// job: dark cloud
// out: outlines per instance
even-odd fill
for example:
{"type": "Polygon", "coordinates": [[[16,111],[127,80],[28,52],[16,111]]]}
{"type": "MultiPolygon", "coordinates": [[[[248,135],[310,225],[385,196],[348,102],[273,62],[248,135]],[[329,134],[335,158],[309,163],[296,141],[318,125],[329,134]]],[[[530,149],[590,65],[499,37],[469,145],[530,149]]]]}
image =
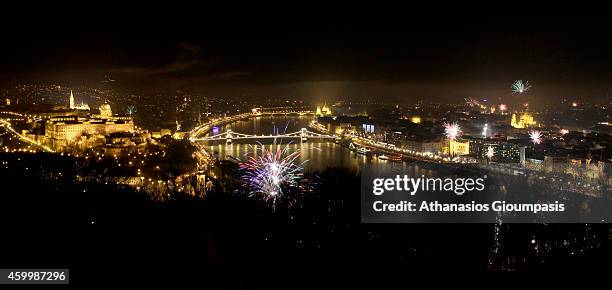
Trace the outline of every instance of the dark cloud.
{"type": "Polygon", "coordinates": [[[180,87],[197,87],[217,82],[233,81],[249,74],[238,67],[233,67],[225,65],[221,56],[213,56],[200,46],[187,42],[182,42],[176,46],[178,50],[175,57],[169,62],[153,66],[131,66],[114,68],[109,70],[109,73],[123,82],[135,82],[141,84],[144,82],[152,83],[158,86],[179,88],[180,87]]]}
{"type": "Polygon", "coordinates": [[[200,47],[187,43],[182,43],[178,45],[179,51],[178,55],[175,60],[170,63],[161,66],[129,67],[124,67],[112,69],[109,72],[124,75],[141,76],[148,76],[160,74],[178,73],[195,68],[209,67],[215,64],[216,60],[213,58],[206,58],[202,55],[203,51],[200,47]]]}

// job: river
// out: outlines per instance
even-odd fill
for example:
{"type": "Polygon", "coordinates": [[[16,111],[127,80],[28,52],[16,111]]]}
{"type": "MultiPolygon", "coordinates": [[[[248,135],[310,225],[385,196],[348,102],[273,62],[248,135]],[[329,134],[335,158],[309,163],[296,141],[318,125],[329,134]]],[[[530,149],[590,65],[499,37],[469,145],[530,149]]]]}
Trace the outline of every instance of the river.
{"type": "MultiPolygon", "coordinates": [[[[217,141],[207,142],[207,148],[219,159],[236,159],[245,160],[247,156],[254,156],[262,152],[262,145],[267,150],[275,150],[280,146],[288,146],[288,152],[300,151],[300,155],[296,162],[303,164],[304,171],[319,171],[329,167],[343,167],[356,170],[363,165],[377,167],[393,167],[410,174],[431,176],[433,172],[429,169],[421,169],[417,163],[410,163],[381,160],[376,157],[359,154],[331,141],[312,139],[301,143],[299,139],[276,139],[276,145],[273,139],[263,139],[258,142],[254,140],[234,140],[232,144],[227,144],[223,141],[217,141]]],[[[248,134],[273,134],[276,130],[279,134],[295,132],[303,128],[308,128],[308,123],[314,118],[310,116],[263,116],[235,122],[221,127],[209,134],[224,133],[228,128],[234,132],[248,134]]]]}

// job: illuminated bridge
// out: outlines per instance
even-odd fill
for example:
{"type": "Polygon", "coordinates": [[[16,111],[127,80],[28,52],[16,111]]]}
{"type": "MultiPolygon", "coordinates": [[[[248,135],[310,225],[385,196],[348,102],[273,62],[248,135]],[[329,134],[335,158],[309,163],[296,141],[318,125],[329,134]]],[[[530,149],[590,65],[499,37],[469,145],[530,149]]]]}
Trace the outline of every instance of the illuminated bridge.
{"type": "Polygon", "coordinates": [[[198,138],[196,137],[201,136],[209,132],[213,127],[227,124],[246,119],[254,117],[269,115],[310,115],[314,114],[314,112],[305,108],[277,107],[272,108],[254,108],[251,112],[228,116],[211,120],[210,122],[200,125],[191,130],[190,135],[192,136],[191,141],[197,141],[203,138],[198,138]]]}
{"type": "Polygon", "coordinates": [[[252,114],[255,116],[264,116],[271,115],[269,116],[280,115],[297,115],[301,116],[308,115],[312,115],[315,113],[313,110],[303,107],[276,107],[272,108],[256,108],[252,109],[252,114]]]}
{"type": "Polygon", "coordinates": [[[192,141],[213,141],[224,140],[228,143],[232,143],[232,140],[259,139],[268,139],[291,138],[298,138],[302,141],[305,141],[309,139],[335,139],[335,136],[327,135],[309,131],[305,128],[302,128],[300,131],[289,133],[273,135],[252,135],[234,132],[230,129],[222,133],[215,135],[207,137],[193,138],[192,141]]]}

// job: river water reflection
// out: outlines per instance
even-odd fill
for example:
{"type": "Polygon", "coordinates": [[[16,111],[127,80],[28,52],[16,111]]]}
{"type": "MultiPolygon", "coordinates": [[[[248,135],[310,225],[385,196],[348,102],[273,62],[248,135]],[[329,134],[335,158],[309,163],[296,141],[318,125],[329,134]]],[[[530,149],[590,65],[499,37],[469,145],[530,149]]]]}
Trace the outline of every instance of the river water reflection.
{"type": "MultiPolygon", "coordinates": [[[[330,167],[342,167],[357,170],[362,166],[390,167],[410,175],[433,175],[432,169],[421,169],[417,163],[410,163],[381,160],[374,156],[359,154],[331,141],[323,141],[312,139],[301,143],[299,139],[282,139],[278,138],[275,145],[273,139],[249,140],[234,140],[232,144],[227,144],[223,141],[206,142],[208,150],[219,159],[236,159],[245,160],[247,156],[255,156],[261,153],[262,146],[269,150],[275,150],[279,146],[288,146],[288,152],[300,151],[298,162],[303,163],[304,171],[320,171],[330,167]]],[[[214,133],[224,133],[228,128],[234,132],[248,134],[269,135],[275,132],[279,134],[296,132],[303,128],[308,128],[308,123],[314,118],[305,116],[264,116],[241,121],[219,127],[214,133]]]]}

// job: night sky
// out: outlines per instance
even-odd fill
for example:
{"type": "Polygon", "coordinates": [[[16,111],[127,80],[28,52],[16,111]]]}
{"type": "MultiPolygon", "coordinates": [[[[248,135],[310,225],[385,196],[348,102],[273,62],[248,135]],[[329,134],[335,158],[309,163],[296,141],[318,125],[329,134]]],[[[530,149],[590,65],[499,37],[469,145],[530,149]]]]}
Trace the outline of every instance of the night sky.
{"type": "Polygon", "coordinates": [[[361,97],[384,97],[390,100],[428,98],[442,100],[456,100],[465,96],[487,97],[509,96],[509,85],[516,79],[529,80],[533,85],[532,95],[546,100],[564,96],[605,99],[612,94],[612,27],[605,14],[597,15],[572,7],[555,9],[518,4],[485,11],[471,7],[448,7],[444,11],[413,6],[399,8],[387,7],[355,9],[320,6],[310,2],[308,7],[295,6],[283,11],[261,9],[236,12],[227,8],[203,7],[196,9],[159,9],[151,13],[134,6],[126,11],[112,4],[100,4],[104,9],[90,8],[85,12],[72,10],[50,13],[43,11],[9,16],[2,19],[3,44],[0,50],[0,74],[3,84],[26,82],[53,82],[69,85],[98,85],[109,75],[116,89],[146,91],[182,89],[199,93],[241,97],[264,96],[301,96],[320,99],[328,96],[361,97]]]}

